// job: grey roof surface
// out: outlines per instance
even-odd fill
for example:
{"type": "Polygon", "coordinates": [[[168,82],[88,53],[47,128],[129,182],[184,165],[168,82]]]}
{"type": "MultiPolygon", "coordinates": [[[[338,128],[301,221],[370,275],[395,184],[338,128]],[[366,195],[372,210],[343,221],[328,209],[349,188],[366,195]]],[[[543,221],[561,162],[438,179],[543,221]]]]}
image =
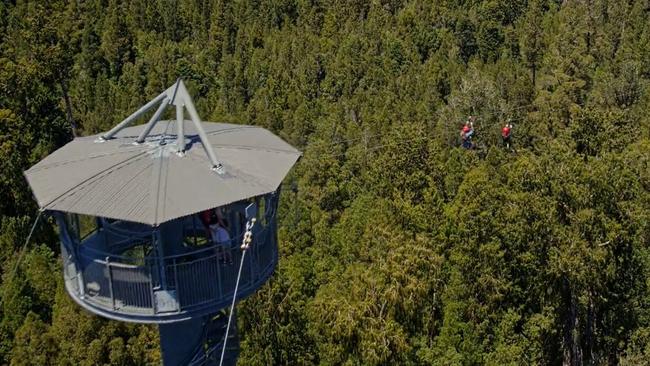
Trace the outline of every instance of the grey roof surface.
{"type": "Polygon", "coordinates": [[[78,138],[57,150],[24,173],[41,209],[54,210],[119,219],[155,225],[183,216],[276,190],[285,176],[300,156],[300,152],[267,130],[259,127],[219,123],[203,122],[202,126],[218,159],[223,164],[224,174],[216,173],[193,124],[187,119],[184,124],[186,145],[184,156],[177,154],[176,121],[159,121],[142,144],[133,144],[145,125],[125,128],[104,142],[98,142],[99,135],[78,138]]]}

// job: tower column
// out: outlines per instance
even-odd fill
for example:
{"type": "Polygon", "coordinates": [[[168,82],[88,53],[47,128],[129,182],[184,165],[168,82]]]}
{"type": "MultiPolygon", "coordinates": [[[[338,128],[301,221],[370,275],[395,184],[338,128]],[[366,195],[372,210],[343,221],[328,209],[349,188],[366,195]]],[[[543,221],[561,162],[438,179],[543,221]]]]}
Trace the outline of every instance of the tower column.
{"type": "MultiPolygon", "coordinates": [[[[168,324],[160,324],[159,328],[161,348],[164,366],[215,366],[219,365],[219,361],[224,339],[228,317],[226,311],[220,311],[214,314],[186,321],[168,324]]],[[[238,333],[235,326],[230,332],[223,364],[225,366],[232,366],[236,365],[239,352],[239,344],[238,333]]],[[[236,320],[236,313],[232,317],[236,320]]]]}
{"type": "Polygon", "coordinates": [[[160,324],[159,329],[161,350],[164,366],[177,366],[188,365],[201,343],[203,336],[203,328],[204,318],[196,318],[185,321],[167,324],[160,324]]]}

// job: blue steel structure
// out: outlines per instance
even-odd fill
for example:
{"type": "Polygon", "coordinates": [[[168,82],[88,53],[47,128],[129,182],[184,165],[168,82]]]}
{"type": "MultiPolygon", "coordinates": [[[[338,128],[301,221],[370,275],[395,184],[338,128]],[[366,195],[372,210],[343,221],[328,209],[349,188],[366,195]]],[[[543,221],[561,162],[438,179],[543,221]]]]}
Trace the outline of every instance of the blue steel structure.
{"type": "MultiPolygon", "coordinates": [[[[60,232],[65,284],[68,293],[77,303],[92,313],[120,321],[158,324],[164,365],[218,365],[223,344],[228,314],[228,307],[233,299],[238,269],[242,253],[240,246],[248,219],[246,207],[255,204],[256,223],[253,228],[253,241],[244,259],[237,300],[252,294],[270,278],[278,261],[276,218],[279,191],[233,203],[221,208],[228,222],[231,245],[215,244],[210,241],[198,213],[163,223],[157,226],[98,217],[83,216],[57,211],[51,212],[56,218],[60,232]]],[[[224,364],[235,365],[238,354],[238,340],[236,326],[229,333],[224,364]]]]}
{"type": "Polygon", "coordinates": [[[223,360],[228,364],[235,364],[238,356],[238,342],[236,326],[229,333],[235,302],[255,292],[272,275],[278,260],[276,217],[280,182],[299,157],[299,152],[265,129],[243,125],[203,123],[182,80],[177,82],[104,134],[75,139],[30,168],[25,174],[41,210],[54,215],[59,227],[66,290],[75,301],[90,312],[118,321],[157,324],[159,328],[163,361],[166,366],[219,364],[227,337],[223,360]],[[227,222],[229,243],[222,232],[213,243],[209,230],[199,216],[203,210],[219,205],[220,223],[227,222]],[[158,108],[144,126],[127,127],[157,104],[158,108]],[[172,105],[176,107],[176,121],[159,121],[165,109],[172,105]],[[184,119],[184,110],[190,114],[190,121],[184,119]],[[76,213],[85,213],[96,216],[81,216],[76,213]]]}

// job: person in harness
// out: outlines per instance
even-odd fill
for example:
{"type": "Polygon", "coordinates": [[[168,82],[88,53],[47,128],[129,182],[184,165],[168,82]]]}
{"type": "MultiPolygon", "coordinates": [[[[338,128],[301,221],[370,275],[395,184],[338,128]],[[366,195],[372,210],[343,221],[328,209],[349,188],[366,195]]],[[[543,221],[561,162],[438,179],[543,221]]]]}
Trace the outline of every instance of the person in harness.
{"type": "Polygon", "coordinates": [[[501,130],[501,131],[503,146],[509,149],[510,149],[511,145],[511,142],[512,124],[509,122],[505,124],[505,125],[501,130]]]}
{"type": "Polygon", "coordinates": [[[460,134],[462,141],[462,147],[466,149],[470,149],[474,146],[471,139],[474,134],[474,130],[473,125],[474,117],[470,116],[463,126],[461,131],[460,134]]]}

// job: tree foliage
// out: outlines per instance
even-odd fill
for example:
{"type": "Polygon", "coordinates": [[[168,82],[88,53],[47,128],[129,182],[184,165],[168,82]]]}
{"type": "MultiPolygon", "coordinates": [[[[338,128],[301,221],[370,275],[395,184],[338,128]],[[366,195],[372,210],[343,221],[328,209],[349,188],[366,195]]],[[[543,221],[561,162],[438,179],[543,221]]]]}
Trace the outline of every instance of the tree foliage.
{"type": "Polygon", "coordinates": [[[0,262],[0,364],[136,365],[160,363],[156,328],[107,321],[86,313],[65,296],[52,221],[39,226],[30,245],[21,248],[37,211],[21,172],[77,134],[92,134],[107,130],[179,77],[185,78],[203,119],[259,125],[268,128],[305,152],[287,181],[280,208],[281,257],[277,273],[258,293],[240,304],[241,364],[449,365],[502,364],[641,364],[650,358],[650,16],[648,0],[626,1],[407,1],[272,0],[112,1],[0,2],[0,262]],[[467,115],[475,115],[477,151],[460,149],[458,132],[467,115]],[[512,151],[501,147],[500,127],[508,121],[514,123],[512,151]]]}

